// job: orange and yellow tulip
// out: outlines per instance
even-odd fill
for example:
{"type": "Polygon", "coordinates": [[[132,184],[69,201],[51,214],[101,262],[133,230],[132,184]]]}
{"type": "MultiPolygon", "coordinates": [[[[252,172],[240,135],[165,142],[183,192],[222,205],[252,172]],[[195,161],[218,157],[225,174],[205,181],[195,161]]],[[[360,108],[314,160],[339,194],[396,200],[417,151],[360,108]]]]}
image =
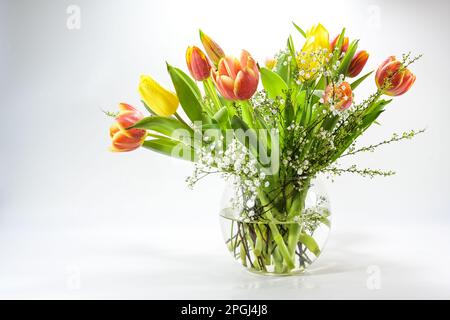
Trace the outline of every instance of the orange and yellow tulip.
{"type": "Polygon", "coordinates": [[[348,109],[352,105],[353,97],[351,87],[348,82],[341,82],[343,83],[332,85],[328,85],[325,90],[323,98],[324,103],[333,105],[334,109],[341,111],[348,109]]]}
{"type": "Polygon", "coordinates": [[[196,46],[192,46],[187,48],[186,55],[186,62],[189,70],[193,78],[198,81],[202,81],[207,79],[210,75],[211,66],[207,58],[203,52],[196,46]]]}
{"type": "Polygon", "coordinates": [[[211,70],[212,78],[215,85],[218,90],[223,97],[230,100],[246,100],[252,97],[257,88],[259,80],[259,71],[256,62],[247,51],[243,50],[242,51],[239,61],[236,57],[228,56],[222,58],[219,62],[217,71],[211,70]]]}
{"type": "Polygon", "coordinates": [[[116,122],[110,127],[110,136],[112,140],[112,144],[109,150],[116,152],[126,152],[134,150],[140,147],[143,143],[146,137],[146,131],[141,129],[131,128],[133,129],[127,129],[135,124],[144,117],[141,112],[140,112],[133,107],[129,105],[124,103],[119,103],[119,113],[116,118],[116,122]]]}
{"type": "Polygon", "coordinates": [[[225,57],[225,54],[221,47],[211,38],[200,30],[199,29],[200,35],[200,39],[210,60],[216,65],[218,64],[221,58],[225,57]]]}
{"type": "Polygon", "coordinates": [[[347,73],[347,76],[352,77],[356,77],[362,70],[367,62],[369,55],[365,50],[357,52],[350,63],[347,73]]]}
{"type": "Polygon", "coordinates": [[[403,67],[402,63],[397,60],[395,56],[391,56],[381,64],[376,72],[375,79],[377,87],[385,94],[391,96],[398,96],[403,94],[407,92],[411,87],[415,81],[416,77],[409,69],[403,67]]]}

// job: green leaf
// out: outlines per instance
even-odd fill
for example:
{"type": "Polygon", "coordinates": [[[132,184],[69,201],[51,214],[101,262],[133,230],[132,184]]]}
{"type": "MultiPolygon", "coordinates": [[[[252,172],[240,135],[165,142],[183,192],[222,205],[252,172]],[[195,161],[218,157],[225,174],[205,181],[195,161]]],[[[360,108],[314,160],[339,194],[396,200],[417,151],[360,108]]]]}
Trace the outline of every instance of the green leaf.
{"type": "Polygon", "coordinates": [[[283,97],[288,89],[286,82],[276,73],[266,68],[262,67],[260,71],[262,83],[270,99],[274,99],[278,96],[283,97]]]}
{"type": "Polygon", "coordinates": [[[288,38],[287,45],[288,48],[292,57],[292,60],[293,58],[295,62],[296,57],[296,53],[295,48],[291,34],[288,38]]]}
{"type": "Polygon", "coordinates": [[[283,53],[278,56],[278,57],[275,68],[275,73],[279,75],[285,82],[285,83],[288,81],[289,77],[289,73],[290,65],[288,59],[288,57],[291,55],[287,53],[283,53]]]}
{"type": "Polygon", "coordinates": [[[349,66],[356,52],[358,45],[359,40],[354,40],[350,45],[340,64],[339,68],[337,70],[336,75],[342,74],[346,75],[349,66]]]}
{"type": "Polygon", "coordinates": [[[369,76],[374,72],[372,71],[370,71],[370,72],[366,74],[358,79],[351,83],[351,89],[353,90],[360,84],[369,76]]]}
{"type": "Polygon", "coordinates": [[[294,107],[290,93],[289,92],[286,96],[286,99],[284,105],[284,109],[285,125],[286,127],[290,125],[294,119],[294,107]]]}
{"type": "Polygon", "coordinates": [[[345,140],[332,158],[332,162],[338,159],[351,144],[369,128],[384,111],[384,107],[392,101],[392,99],[388,100],[380,100],[376,101],[364,110],[365,114],[362,118],[361,124],[356,128],[359,130],[356,130],[345,140]]]}
{"type": "Polygon", "coordinates": [[[316,256],[320,255],[320,251],[319,247],[314,238],[309,235],[305,233],[301,233],[299,236],[299,241],[305,245],[307,249],[311,252],[316,256]]]}
{"type": "Polygon", "coordinates": [[[306,90],[302,90],[298,92],[296,97],[295,99],[297,107],[298,108],[299,108],[303,107],[306,102],[306,90]]]}
{"type": "MultiPolygon", "coordinates": [[[[366,124],[370,119],[368,120],[364,120],[367,119],[369,117],[374,118],[373,114],[378,114],[377,117],[382,110],[383,112],[384,107],[392,101],[392,99],[387,100],[381,99],[382,100],[378,100],[367,107],[366,111],[365,109],[365,114],[363,118],[363,126],[366,126],[366,124]]],[[[374,120],[372,121],[376,120],[376,116],[374,120]]]]}
{"type": "Polygon", "coordinates": [[[363,131],[364,131],[374,123],[381,113],[384,112],[384,107],[392,101],[392,99],[388,100],[381,100],[377,101],[371,105],[371,106],[366,109],[366,114],[363,116],[362,121],[360,126],[363,131]]]}
{"type": "Polygon", "coordinates": [[[173,83],[179,100],[182,107],[184,111],[191,121],[202,121],[202,97],[199,88],[191,78],[181,70],[177,68],[171,66],[167,63],[167,69],[169,73],[173,83]]]}
{"type": "Polygon", "coordinates": [[[167,136],[171,137],[175,130],[186,130],[192,137],[193,133],[193,129],[177,120],[173,118],[170,118],[158,116],[151,116],[142,119],[133,126],[131,127],[134,128],[143,129],[155,131],[167,136]]]}
{"type": "Polygon", "coordinates": [[[331,116],[327,116],[326,120],[325,118],[322,125],[323,129],[327,130],[328,131],[333,128],[334,128],[338,121],[340,117],[338,116],[340,115],[329,115],[331,116]]]}
{"type": "MultiPolygon", "coordinates": [[[[343,43],[345,39],[345,29],[344,27],[340,35],[339,36],[338,41],[335,47],[336,48],[342,48],[343,43]]],[[[341,50],[337,50],[333,52],[333,57],[332,64],[333,64],[339,59],[341,54],[341,50]]]]}
{"type": "Polygon", "coordinates": [[[295,23],[293,21],[292,23],[297,30],[302,36],[306,38],[306,34],[304,30],[295,23]]]}
{"type": "Polygon", "coordinates": [[[345,38],[345,33],[346,29],[344,27],[343,30],[342,30],[337,43],[337,48],[341,48],[344,42],[345,38]]]}
{"type": "Polygon", "coordinates": [[[208,124],[204,124],[202,125],[202,129],[203,131],[210,130],[220,130],[220,126],[216,123],[206,123],[208,124]]]}
{"type": "Polygon", "coordinates": [[[157,152],[164,155],[190,161],[195,161],[195,152],[191,147],[186,145],[181,142],[166,138],[159,138],[145,141],[143,145],[144,148],[157,152]]]}
{"type": "Polygon", "coordinates": [[[222,124],[226,123],[228,120],[228,109],[225,105],[225,107],[222,107],[219,111],[214,114],[213,118],[217,123],[222,124]]]}

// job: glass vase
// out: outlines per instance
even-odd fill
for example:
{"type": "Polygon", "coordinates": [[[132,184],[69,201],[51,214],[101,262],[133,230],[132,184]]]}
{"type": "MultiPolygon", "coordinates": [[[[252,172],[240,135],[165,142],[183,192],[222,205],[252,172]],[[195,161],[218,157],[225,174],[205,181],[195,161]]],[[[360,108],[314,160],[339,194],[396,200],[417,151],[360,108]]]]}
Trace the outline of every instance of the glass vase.
{"type": "MultiPolygon", "coordinates": [[[[239,205],[236,200],[237,188],[231,185],[227,187],[222,198],[222,207],[220,211],[221,228],[226,245],[233,258],[250,272],[266,275],[293,275],[302,273],[316,260],[321,253],[326,242],[330,228],[330,209],[328,197],[320,180],[315,179],[307,184],[298,192],[294,198],[283,199],[277,203],[278,209],[267,206],[264,212],[260,207],[259,214],[249,215],[247,210],[243,210],[245,204],[239,205]]],[[[257,197],[255,207],[262,206],[262,200],[257,197]]],[[[240,203],[246,199],[239,199],[240,203]]]]}

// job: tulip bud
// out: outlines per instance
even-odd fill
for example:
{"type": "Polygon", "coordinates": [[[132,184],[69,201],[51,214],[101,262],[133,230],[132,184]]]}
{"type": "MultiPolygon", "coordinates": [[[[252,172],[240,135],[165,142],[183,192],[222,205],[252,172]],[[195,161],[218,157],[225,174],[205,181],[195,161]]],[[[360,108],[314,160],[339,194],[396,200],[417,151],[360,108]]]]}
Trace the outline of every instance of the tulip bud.
{"type": "Polygon", "coordinates": [[[234,57],[228,56],[220,60],[217,71],[211,70],[212,78],[215,85],[218,90],[223,97],[229,100],[246,100],[252,97],[257,88],[259,80],[259,71],[256,62],[247,51],[243,50],[240,57],[240,60],[234,57]]]}
{"type": "Polygon", "coordinates": [[[203,45],[205,49],[206,53],[212,62],[216,65],[218,64],[221,58],[225,57],[224,51],[222,49],[216,42],[207,35],[200,30],[199,29],[200,34],[200,38],[203,45]]]}
{"type": "Polygon", "coordinates": [[[345,110],[351,106],[353,98],[351,87],[348,82],[341,82],[343,83],[332,85],[328,85],[325,90],[323,98],[324,103],[332,105],[334,109],[341,111],[345,110]]]}
{"type": "Polygon", "coordinates": [[[110,136],[112,140],[112,144],[110,148],[111,151],[120,152],[124,152],[131,151],[136,149],[142,145],[146,137],[146,131],[142,129],[127,129],[135,124],[144,117],[141,112],[140,112],[133,107],[129,105],[124,103],[119,103],[119,113],[116,118],[116,122],[110,127],[110,136]]]}
{"type": "Polygon", "coordinates": [[[266,67],[271,70],[274,68],[277,62],[275,58],[268,58],[267,60],[266,58],[265,65],[266,67]]]}
{"type": "MultiPolygon", "coordinates": [[[[345,36],[341,47],[341,52],[347,52],[349,45],[349,38],[345,36]]],[[[333,51],[334,51],[339,39],[340,35],[337,35],[330,44],[332,52],[333,51]]]]}
{"type": "Polygon", "coordinates": [[[178,98],[176,94],[162,87],[162,86],[149,76],[141,76],[140,82],[138,90],[142,99],[149,108],[158,115],[167,117],[172,115],[176,112],[179,102],[178,98]]]}
{"type": "Polygon", "coordinates": [[[416,77],[409,69],[404,68],[401,62],[397,60],[395,56],[391,56],[380,65],[376,73],[375,78],[376,84],[379,89],[385,94],[391,96],[398,96],[403,94],[408,91],[415,81],[416,77]]]}
{"type": "Polygon", "coordinates": [[[210,76],[211,65],[203,52],[197,47],[193,46],[194,47],[188,47],[186,53],[186,62],[189,70],[193,78],[198,81],[202,81],[206,79],[210,76]]]}
{"type": "Polygon", "coordinates": [[[359,51],[359,52],[355,54],[355,55],[350,63],[347,73],[347,76],[351,77],[355,77],[361,72],[365,65],[369,57],[369,54],[365,51],[359,51]]]}

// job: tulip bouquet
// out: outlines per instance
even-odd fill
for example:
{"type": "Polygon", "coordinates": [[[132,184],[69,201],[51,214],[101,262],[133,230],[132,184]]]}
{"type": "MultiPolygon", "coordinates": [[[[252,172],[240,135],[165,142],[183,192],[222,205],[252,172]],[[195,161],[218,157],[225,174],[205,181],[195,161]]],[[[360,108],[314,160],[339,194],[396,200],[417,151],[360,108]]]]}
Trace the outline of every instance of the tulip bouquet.
{"type": "Polygon", "coordinates": [[[258,64],[249,52],[243,50],[238,58],[226,54],[217,43],[200,30],[200,38],[206,53],[196,46],[189,47],[186,52],[186,63],[190,76],[179,68],[166,64],[175,92],[166,89],[149,76],[142,76],[138,87],[143,105],[150,115],[146,116],[132,106],[121,103],[110,131],[112,142],[111,150],[120,152],[129,151],[142,147],[166,155],[194,162],[194,173],[187,180],[190,186],[208,174],[219,173],[233,185],[233,196],[221,215],[230,221],[227,229],[226,244],[237,260],[253,271],[269,273],[288,274],[304,269],[322,250],[316,238],[319,228],[330,227],[329,212],[326,198],[319,196],[312,205],[306,202],[316,176],[321,173],[332,176],[348,172],[371,177],[392,175],[391,171],[358,168],[354,165],[344,168],[338,165],[338,159],[374,149],[385,144],[411,138],[424,130],[396,134],[378,144],[357,148],[355,142],[380,116],[392,100],[382,96],[400,96],[410,89],[416,79],[407,67],[419,58],[405,55],[399,60],[392,56],[381,64],[375,74],[376,92],[356,103],[354,92],[361,83],[372,75],[373,70],[360,76],[369,56],[365,50],[357,51],[358,40],[350,41],[344,30],[330,41],[328,32],[320,23],[305,32],[294,23],[295,28],[305,40],[299,50],[295,47],[292,35],[288,37],[286,48],[267,60],[264,67],[258,64]],[[184,112],[182,116],[177,111],[180,104],[184,112]]]}

